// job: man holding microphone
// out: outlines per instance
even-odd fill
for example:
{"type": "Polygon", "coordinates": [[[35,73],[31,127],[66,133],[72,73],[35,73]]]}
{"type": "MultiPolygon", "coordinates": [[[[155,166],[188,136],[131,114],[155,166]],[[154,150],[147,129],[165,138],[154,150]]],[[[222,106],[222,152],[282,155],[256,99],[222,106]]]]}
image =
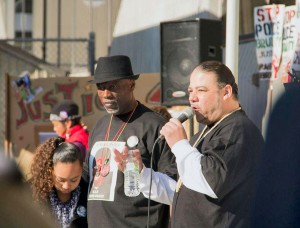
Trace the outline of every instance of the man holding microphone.
{"type": "MultiPolygon", "coordinates": [[[[235,227],[249,227],[251,204],[255,189],[256,169],[259,162],[264,142],[259,130],[246,115],[238,102],[238,88],[233,75],[227,66],[217,61],[208,61],[202,63],[193,70],[190,79],[190,84],[188,89],[190,106],[194,111],[198,122],[206,125],[203,131],[196,133],[188,142],[186,133],[181,123],[178,119],[173,118],[164,126],[160,132],[167,142],[176,158],[179,179],[177,183],[163,173],[155,172],[143,166],[138,152],[134,153],[140,164],[141,191],[145,196],[149,196],[150,174],[153,174],[151,193],[151,199],[163,203],[172,205],[172,227],[212,227],[216,228],[235,227]]],[[[126,157],[126,149],[121,155],[115,151],[115,159],[120,170],[124,169],[123,161],[126,157]]]]}

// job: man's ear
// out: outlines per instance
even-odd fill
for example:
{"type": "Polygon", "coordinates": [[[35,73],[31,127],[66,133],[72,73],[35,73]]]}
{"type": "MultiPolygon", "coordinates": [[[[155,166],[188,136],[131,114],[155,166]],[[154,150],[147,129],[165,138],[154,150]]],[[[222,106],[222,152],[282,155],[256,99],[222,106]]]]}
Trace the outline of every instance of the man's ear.
{"type": "Polygon", "coordinates": [[[231,86],[227,84],[224,88],[224,95],[223,99],[226,100],[232,96],[232,86],[231,86]]]}
{"type": "Polygon", "coordinates": [[[130,88],[134,89],[135,87],[135,82],[136,81],[132,80],[130,86],[130,88]]]}

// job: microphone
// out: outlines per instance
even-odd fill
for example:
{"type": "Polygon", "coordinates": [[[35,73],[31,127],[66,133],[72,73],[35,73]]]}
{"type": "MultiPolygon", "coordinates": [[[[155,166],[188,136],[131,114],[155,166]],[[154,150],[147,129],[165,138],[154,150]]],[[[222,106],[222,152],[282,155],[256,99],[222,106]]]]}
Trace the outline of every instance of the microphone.
{"type": "MultiPolygon", "coordinates": [[[[181,123],[185,122],[187,119],[191,118],[194,114],[194,110],[190,107],[189,107],[185,109],[184,110],[177,118],[181,123]]],[[[164,139],[164,136],[162,135],[161,134],[158,138],[158,140],[160,140],[164,139]]]]}

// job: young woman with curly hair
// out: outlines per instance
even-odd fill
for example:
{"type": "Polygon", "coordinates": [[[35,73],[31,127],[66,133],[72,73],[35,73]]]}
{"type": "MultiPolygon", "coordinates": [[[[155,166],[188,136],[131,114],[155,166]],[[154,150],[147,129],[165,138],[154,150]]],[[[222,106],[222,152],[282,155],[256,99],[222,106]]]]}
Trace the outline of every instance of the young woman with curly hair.
{"type": "Polygon", "coordinates": [[[71,143],[65,142],[65,139],[61,137],[57,137],[49,139],[37,147],[31,168],[32,174],[31,184],[32,186],[34,200],[41,208],[43,213],[51,213],[60,227],[87,227],[86,211],[87,197],[87,185],[81,178],[83,166],[83,160],[81,151],[75,143],[71,143]]]}

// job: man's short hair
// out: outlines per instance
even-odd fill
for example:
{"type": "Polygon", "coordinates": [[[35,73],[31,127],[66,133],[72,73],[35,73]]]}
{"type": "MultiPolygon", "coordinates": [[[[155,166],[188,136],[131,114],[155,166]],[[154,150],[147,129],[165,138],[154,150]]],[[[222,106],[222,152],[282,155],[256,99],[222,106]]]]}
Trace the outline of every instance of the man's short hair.
{"type": "Polygon", "coordinates": [[[200,67],[201,70],[208,72],[214,72],[216,75],[219,86],[222,87],[228,84],[229,85],[232,87],[232,91],[235,98],[238,99],[238,87],[235,81],[235,79],[231,71],[226,65],[221,62],[217,61],[204,61],[206,62],[202,62],[198,67],[200,67]]]}

